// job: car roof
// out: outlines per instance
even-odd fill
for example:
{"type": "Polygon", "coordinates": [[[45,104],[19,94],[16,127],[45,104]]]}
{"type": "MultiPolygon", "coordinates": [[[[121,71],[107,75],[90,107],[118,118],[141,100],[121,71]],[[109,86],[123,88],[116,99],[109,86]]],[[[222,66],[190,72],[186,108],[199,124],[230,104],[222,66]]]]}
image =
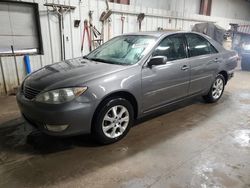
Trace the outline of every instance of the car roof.
{"type": "Polygon", "coordinates": [[[177,33],[190,33],[186,31],[187,32],[183,31],[168,30],[166,31],[149,31],[137,32],[125,34],[123,35],[144,35],[156,37],[158,38],[164,35],[166,36],[167,35],[177,33]]]}
{"type": "Polygon", "coordinates": [[[201,33],[191,31],[187,31],[171,30],[168,30],[164,31],[148,31],[138,32],[125,34],[122,36],[135,35],[142,35],[155,37],[159,39],[159,38],[169,36],[167,35],[182,33],[193,33],[201,36],[205,38],[220,52],[225,50],[221,45],[210,37],[201,33]]]}

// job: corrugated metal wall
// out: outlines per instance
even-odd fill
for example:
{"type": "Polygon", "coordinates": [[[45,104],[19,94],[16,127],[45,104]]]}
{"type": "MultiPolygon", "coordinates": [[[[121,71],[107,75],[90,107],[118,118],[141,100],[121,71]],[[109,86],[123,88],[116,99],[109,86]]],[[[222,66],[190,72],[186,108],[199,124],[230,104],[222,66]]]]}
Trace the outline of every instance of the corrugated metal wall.
{"type": "MultiPolygon", "coordinates": [[[[102,0],[45,0],[26,0],[26,2],[34,2],[39,3],[39,8],[41,24],[43,44],[44,48],[44,55],[39,55],[31,56],[30,59],[33,72],[34,71],[46,65],[60,61],[61,54],[60,53],[60,40],[58,19],[57,15],[48,11],[48,8],[43,5],[45,3],[55,3],[76,6],[76,9],[66,14],[64,22],[65,26],[65,43],[66,59],[77,57],[89,53],[87,43],[85,43],[83,54],[81,51],[81,46],[83,26],[83,21],[88,18],[89,9],[94,11],[93,18],[93,24],[101,31],[101,23],[99,20],[100,15],[106,8],[105,2],[102,0]],[[74,28],[74,20],[78,19],[82,20],[79,28],[74,28]]],[[[192,25],[196,23],[195,21],[185,20],[179,19],[182,17],[189,19],[214,21],[225,28],[229,28],[229,23],[250,24],[250,22],[245,21],[203,16],[186,12],[169,11],[165,10],[148,8],[143,6],[123,5],[110,3],[110,8],[113,10],[124,12],[125,20],[125,24],[124,33],[138,31],[138,27],[137,16],[132,14],[133,13],[139,13],[143,12],[147,15],[152,15],[146,17],[142,24],[142,31],[148,31],[157,30],[158,27],[169,29],[179,29],[190,30],[192,25]],[[167,16],[174,17],[179,17],[168,19],[167,16]],[[132,13],[130,14],[125,13],[125,12],[132,13]]],[[[14,57],[0,57],[0,95],[11,94],[18,85],[18,80],[22,81],[26,75],[23,56],[16,57],[18,69],[16,72],[14,57]]],[[[121,13],[114,13],[111,17],[111,36],[113,37],[121,34],[121,13]]],[[[105,41],[108,40],[108,28],[106,23],[105,28],[105,41]]]]}

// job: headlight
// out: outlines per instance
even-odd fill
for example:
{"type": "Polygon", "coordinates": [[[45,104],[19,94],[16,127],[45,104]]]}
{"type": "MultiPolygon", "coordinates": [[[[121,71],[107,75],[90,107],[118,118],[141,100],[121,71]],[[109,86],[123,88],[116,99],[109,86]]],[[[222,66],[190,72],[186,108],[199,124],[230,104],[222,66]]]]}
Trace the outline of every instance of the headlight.
{"type": "Polygon", "coordinates": [[[74,88],[66,88],[54,90],[42,93],[38,95],[35,99],[35,101],[43,103],[55,104],[59,104],[71,101],[72,100],[79,96],[87,90],[87,87],[76,87],[74,88]]]}

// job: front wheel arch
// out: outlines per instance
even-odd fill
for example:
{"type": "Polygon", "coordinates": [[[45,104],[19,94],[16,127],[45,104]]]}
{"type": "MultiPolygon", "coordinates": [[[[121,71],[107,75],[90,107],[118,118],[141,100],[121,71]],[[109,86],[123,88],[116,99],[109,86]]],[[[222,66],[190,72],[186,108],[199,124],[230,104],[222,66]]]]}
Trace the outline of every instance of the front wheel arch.
{"type": "Polygon", "coordinates": [[[98,112],[94,118],[95,118],[93,121],[91,133],[93,137],[98,143],[103,144],[110,144],[118,141],[125,137],[134,123],[134,119],[133,117],[134,113],[132,104],[127,100],[123,98],[119,97],[114,97],[112,98],[108,98],[102,106],[100,106],[100,111],[98,108],[98,112]],[[128,116],[129,115],[127,120],[123,120],[124,117],[123,116],[125,112],[118,108],[125,108],[127,112],[128,116]],[[127,124],[122,124],[127,121],[127,124]],[[114,114],[114,110],[115,108],[115,112],[114,114]],[[105,123],[110,122],[107,124],[105,123]]]}
{"type": "Polygon", "coordinates": [[[134,112],[134,119],[136,119],[138,115],[138,104],[136,98],[130,93],[126,91],[117,91],[119,92],[115,92],[110,94],[103,98],[99,104],[98,105],[96,109],[92,118],[91,125],[92,125],[91,128],[91,132],[93,132],[92,127],[93,129],[93,124],[97,116],[98,112],[105,103],[109,100],[116,98],[122,98],[128,100],[131,104],[133,108],[134,112]]]}

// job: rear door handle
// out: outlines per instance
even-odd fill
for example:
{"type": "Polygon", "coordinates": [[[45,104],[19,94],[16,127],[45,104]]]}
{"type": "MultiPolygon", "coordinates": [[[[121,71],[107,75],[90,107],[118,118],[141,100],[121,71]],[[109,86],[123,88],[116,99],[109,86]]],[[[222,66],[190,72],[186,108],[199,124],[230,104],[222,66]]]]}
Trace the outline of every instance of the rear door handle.
{"type": "Polygon", "coordinates": [[[186,65],[183,65],[181,69],[181,70],[185,71],[189,69],[190,68],[186,65]]]}

